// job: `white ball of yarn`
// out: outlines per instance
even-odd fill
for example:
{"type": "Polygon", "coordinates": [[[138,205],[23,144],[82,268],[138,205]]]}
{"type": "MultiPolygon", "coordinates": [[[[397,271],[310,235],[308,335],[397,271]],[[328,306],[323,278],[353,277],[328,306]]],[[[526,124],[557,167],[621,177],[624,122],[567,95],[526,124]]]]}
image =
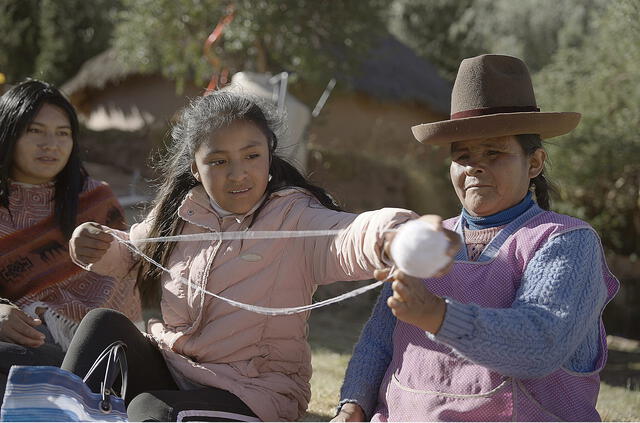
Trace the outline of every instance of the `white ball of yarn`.
{"type": "Polygon", "coordinates": [[[441,270],[448,264],[451,259],[446,253],[450,242],[442,231],[437,231],[430,223],[417,219],[408,222],[400,226],[391,246],[391,255],[396,265],[403,273],[419,278],[427,278],[432,276],[437,272],[441,270]]]}

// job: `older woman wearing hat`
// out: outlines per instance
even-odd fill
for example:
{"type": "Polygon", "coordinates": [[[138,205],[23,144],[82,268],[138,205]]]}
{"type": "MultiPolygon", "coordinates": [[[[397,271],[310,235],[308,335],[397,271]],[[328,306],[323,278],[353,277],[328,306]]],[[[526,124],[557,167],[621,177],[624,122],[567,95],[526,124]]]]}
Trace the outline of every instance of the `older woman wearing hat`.
{"type": "Polygon", "coordinates": [[[537,107],[527,66],[514,56],[484,55],[462,61],[453,89],[451,120],[412,127],[419,142],[451,146],[451,183],[463,207],[460,215],[443,222],[443,227],[456,231],[464,242],[449,273],[440,277],[423,280],[400,274],[381,294],[350,360],[341,392],[341,403],[335,421],[371,419],[375,421],[416,420],[494,421],[507,420],[530,421],[566,420],[593,421],[600,419],[595,407],[599,389],[599,372],[606,362],[607,348],[601,313],[618,289],[618,282],[607,268],[598,234],[585,222],[549,211],[548,186],[544,176],[546,153],[540,140],[571,132],[579,122],[580,114],[541,112],[537,107]]]}

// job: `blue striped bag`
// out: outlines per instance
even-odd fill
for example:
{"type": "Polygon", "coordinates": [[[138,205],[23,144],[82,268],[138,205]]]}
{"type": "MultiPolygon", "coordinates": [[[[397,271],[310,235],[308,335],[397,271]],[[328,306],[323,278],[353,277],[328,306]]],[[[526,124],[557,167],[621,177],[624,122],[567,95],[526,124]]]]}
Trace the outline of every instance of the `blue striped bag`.
{"type": "Polygon", "coordinates": [[[72,373],[53,366],[12,366],[9,373],[4,399],[0,413],[0,421],[9,422],[40,422],[44,421],[53,422],[101,421],[114,422],[127,422],[127,414],[123,398],[126,394],[127,372],[126,356],[124,352],[126,345],[118,340],[105,349],[96,360],[84,379],[72,373]],[[101,384],[102,388],[100,393],[92,393],[85,382],[98,366],[106,360],[105,376],[101,384]],[[118,375],[122,375],[122,385],[120,398],[113,392],[112,387],[118,375]]]}

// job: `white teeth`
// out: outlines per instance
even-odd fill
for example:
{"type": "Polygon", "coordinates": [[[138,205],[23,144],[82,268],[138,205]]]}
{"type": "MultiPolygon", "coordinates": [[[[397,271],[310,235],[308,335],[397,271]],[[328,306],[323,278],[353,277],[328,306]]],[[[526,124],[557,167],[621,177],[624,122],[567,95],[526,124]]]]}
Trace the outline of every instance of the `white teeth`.
{"type": "Polygon", "coordinates": [[[232,193],[241,193],[246,192],[250,189],[248,187],[247,189],[239,190],[235,190],[229,191],[232,193]]]}

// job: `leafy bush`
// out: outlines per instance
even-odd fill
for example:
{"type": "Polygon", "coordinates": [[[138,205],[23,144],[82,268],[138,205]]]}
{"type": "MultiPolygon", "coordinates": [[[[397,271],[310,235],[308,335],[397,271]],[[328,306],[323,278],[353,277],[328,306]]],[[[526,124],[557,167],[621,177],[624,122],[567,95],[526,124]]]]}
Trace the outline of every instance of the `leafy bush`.
{"type": "Polygon", "coordinates": [[[585,219],[597,228],[608,248],[616,253],[636,257],[640,252],[640,137],[637,132],[640,127],[640,14],[640,0],[618,0],[610,3],[606,13],[594,23],[594,31],[579,48],[560,49],[554,57],[551,64],[543,69],[536,78],[538,101],[544,110],[558,110],[577,111],[583,114],[581,124],[574,132],[562,138],[549,148],[553,160],[552,175],[558,182],[560,200],[557,204],[561,210],[585,219]]]}

